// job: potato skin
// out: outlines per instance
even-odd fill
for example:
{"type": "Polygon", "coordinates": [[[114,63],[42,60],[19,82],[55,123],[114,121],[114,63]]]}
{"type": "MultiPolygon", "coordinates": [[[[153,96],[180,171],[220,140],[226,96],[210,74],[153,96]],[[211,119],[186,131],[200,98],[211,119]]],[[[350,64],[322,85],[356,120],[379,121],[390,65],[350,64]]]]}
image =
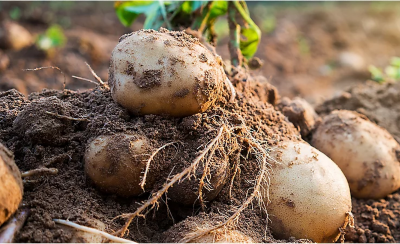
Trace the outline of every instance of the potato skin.
{"type": "MultiPolygon", "coordinates": [[[[146,166],[146,161],[151,153],[149,144],[146,138],[137,135],[117,134],[116,135],[100,136],[94,139],[88,146],[85,153],[85,171],[87,176],[92,180],[95,185],[105,192],[114,194],[125,197],[137,196],[144,192],[140,186],[141,177],[146,166]]],[[[146,189],[151,187],[156,179],[150,170],[146,180],[146,189]]]]}
{"type": "Polygon", "coordinates": [[[219,56],[216,57],[196,39],[182,32],[171,32],[162,28],[159,32],[152,30],[141,30],[121,37],[120,41],[113,51],[111,58],[109,73],[109,84],[113,99],[134,114],[138,115],[153,114],[163,114],[178,117],[183,117],[203,112],[214,103],[221,93],[222,87],[226,77],[222,67],[222,62],[219,56]]]}
{"type": "Polygon", "coordinates": [[[390,134],[389,132],[368,120],[366,117],[356,112],[343,110],[336,110],[324,118],[322,122],[313,135],[312,144],[333,160],[341,169],[345,175],[349,183],[352,195],[358,198],[369,198],[378,199],[383,198],[400,187],[400,146],[390,134]]]}
{"type": "Polygon", "coordinates": [[[17,210],[22,199],[23,193],[23,186],[20,172],[14,161],[13,154],[4,146],[0,142],[0,226],[6,221],[7,221],[12,214],[17,210]]]}
{"type": "MultiPolygon", "coordinates": [[[[347,212],[351,211],[351,201],[350,190],[345,177],[337,165],[321,152],[304,142],[293,142],[289,141],[282,143],[273,149],[270,155],[274,160],[271,164],[269,194],[269,200],[267,197],[269,192],[264,192],[264,200],[267,205],[268,218],[271,220],[270,227],[275,238],[282,239],[287,239],[292,236],[301,239],[307,238],[317,242],[332,242],[339,234],[339,228],[343,225],[347,212]]],[[[263,188],[268,189],[267,185],[263,188]]]]}

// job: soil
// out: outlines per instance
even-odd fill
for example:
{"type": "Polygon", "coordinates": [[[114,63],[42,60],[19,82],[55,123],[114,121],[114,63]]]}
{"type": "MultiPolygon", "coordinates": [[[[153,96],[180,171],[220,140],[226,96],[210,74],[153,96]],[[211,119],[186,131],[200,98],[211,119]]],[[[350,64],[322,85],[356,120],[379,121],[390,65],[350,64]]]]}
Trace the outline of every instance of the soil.
{"type": "MultiPolygon", "coordinates": [[[[222,99],[217,106],[207,112],[183,118],[171,118],[154,115],[139,117],[133,116],[113,101],[108,88],[97,87],[93,90],[79,92],[68,90],[44,90],[39,93],[33,93],[26,97],[15,90],[0,93],[1,111],[1,142],[14,152],[16,164],[23,171],[44,167],[53,167],[59,170],[57,175],[42,176],[25,179],[23,206],[31,209],[31,214],[17,238],[18,242],[67,242],[72,238],[71,234],[54,223],[55,218],[66,219],[85,225],[90,225],[90,219],[95,218],[105,223],[108,227],[106,231],[111,232],[118,230],[124,222],[120,219],[112,221],[114,217],[127,213],[134,212],[141,202],[149,198],[149,192],[135,198],[123,198],[105,194],[96,189],[85,175],[83,157],[87,143],[97,136],[123,132],[144,135],[148,138],[152,147],[157,148],[169,142],[180,141],[175,147],[167,147],[154,157],[154,162],[164,162],[149,169],[159,171],[156,186],[161,186],[169,175],[174,175],[192,162],[201,148],[215,137],[218,129],[226,120],[232,124],[240,124],[243,120],[250,129],[260,131],[253,135],[255,139],[262,140],[272,146],[283,140],[299,140],[299,132],[272,105],[261,102],[256,96],[240,93],[238,101],[232,104],[222,99]]],[[[152,211],[145,220],[141,218],[130,227],[129,237],[136,241],[145,242],[166,241],[159,236],[175,223],[198,212],[201,208],[198,204],[186,206],[174,203],[172,196],[168,206],[161,202],[157,211],[152,211]]],[[[240,180],[235,181],[232,199],[228,199],[229,184],[225,184],[219,195],[207,210],[208,215],[221,209],[217,206],[224,204],[233,207],[243,201],[246,195],[243,191],[252,186],[248,179],[255,179],[258,167],[257,162],[250,152],[250,146],[243,142],[238,149],[243,157],[248,157],[246,164],[240,167],[240,180]]],[[[265,235],[256,234],[249,226],[244,226],[242,231],[258,241],[276,241],[267,231],[265,235]]],[[[219,149],[215,157],[223,160],[234,161],[224,149],[219,149]]],[[[249,218],[255,223],[266,224],[256,211],[249,218]]],[[[183,187],[186,192],[190,192],[190,187],[183,187]]],[[[232,173],[229,169],[228,174],[230,179],[232,173]]],[[[190,180],[197,184],[199,180],[190,180]]],[[[258,87],[264,85],[259,82],[258,87]]]]}
{"type": "MultiPolygon", "coordinates": [[[[0,142],[14,152],[17,165],[22,172],[43,167],[58,168],[58,174],[25,178],[23,207],[31,209],[27,222],[17,236],[17,242],[69,242],[72,238],[72,232],[55,224],[53,218],[67,219],[82,225],[95,227],[92,218],[105,223],[107,233],[119,230],[124,223],[124,219],[112,219],[122,214],[134,212],[153,192],[147,192],[136,198],[124,198],[100,192],[85,175],[83,157],[87,144],[97,136],[124,132],[144,134],[155,149],[173,141],[182,141],[157,153],[154,161],[166,163],[157,166],[160,180],[155,188],[161,187],[163,179],[178,172],[192,162],[200,150],[215,137],[225,115],[231,124],[240,124],[240,115],[248,127],[258,131],[255,136],[272,146],[283,140],[298,140],[301,134],[274,106],[278,104],[281,96],[293,97],[299,96],[314,104],[320,104],[316,110],[321,116],[335,109],[347,109],[359,112],[386,129],[400,142],[400,131],[399,83],[376,84],[372,82],[365,82],[370,76],[367,69],[369,63],[381,67],[387,64],[392,56],[400,55],[397,6],[377,7],[371,3],[362,6],[352,3],[310,6],[306,5],[282,8],[270,6],[277,23],[274,30],[263,35],[262,42],[256,55],[264,60],[264,65],[250,76],[246,73],[230,74],[239,94],[235,103],[231,104],[223,100],[212,110],[184,118],[171,118],[156,115],[134,116],[113,102],[109,90],[89,82],[71,78],[72,75],[91,79],[92,75],[83,62],[88,62],[105,82],[108,78],[109,57],[120,36],[141,27],[140,21],[130,29],[123,27],[117,19],[110,3],[84,3],[78,8],[60,8],[49,5],[27,5],[23,3],[1,3],[2,13],[6,13],[18,5],[23,13],[18,22],[35,35],[41,33],[53,22],[65,23],[65,33],[68,39],[66,46],[48,54],[32,46],[19,51],[3,50],[0,56],[0,126],[0,142]],[[62,74],[56,69],[44,69],[36,71],[21,71],[46,66],[60,67],[62,74]],[[356,62],[346,62],[348,52],[362,58],[356,62]]],[[[206,212],[202,213],[200,205],[183,206],[164,197],[156,210],[148,212],[146,219],[138,218],[130,225],[128,238],[141,242],[158,242],[173,241],[181,238],[179,231],[164,232],[177,223],[176,229],[194,228],[189,222],[199,216],[221,216],[211,218],[217,223],[243,201],[249,187],[254,187],[246,179],[253,179],[259,167],[251,156],[246,167],[241,166],[240,178],[236,180],[232,198],[228,199],[229,183],[225,185],[216,199],[206,204],[206,212]]],[[[400,242],[400,190],[381,200],[364,200],[352,199],[356,229],[347,229],[346,242],[400,242]]],[[[260,211],[243,211],[239,221],[238,229],[258,242],[307,242],[308,240],[277,240],[273,238],[260,211]],[[261,235],[256,229],[266,230],[261,235]]],[[[215,156],[233,162],[234,158],[221,149],[215,156]]],[[[225,60],[229,57],[223,41],[217,50],[225,60]]],[[[250,146],[240,141],[240,155],[247,155],[250,146]]],[[[233,173],[231,168],[228,172],[229,179],[233,173]]]]}

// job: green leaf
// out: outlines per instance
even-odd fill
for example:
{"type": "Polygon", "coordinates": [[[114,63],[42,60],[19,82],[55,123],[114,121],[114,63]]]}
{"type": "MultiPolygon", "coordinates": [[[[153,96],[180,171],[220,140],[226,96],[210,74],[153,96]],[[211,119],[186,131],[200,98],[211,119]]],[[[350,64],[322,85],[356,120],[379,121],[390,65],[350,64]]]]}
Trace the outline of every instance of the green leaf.
{"type": "Polygon", "coordinates": [[[143,28],[146,29],[153,29],[158,30],[162,25],[164,21],[160,20],[156,20],[161,16],[161,12],[159,4],[158,3],[156,4],[151,5],[152,7],[148,9],[148,10],[146,13],[146,20],[145,20],[143,28]]]}
{"type": "Polygon", "coordinates": [[[40,34],[36,39],[36,43],[39,48],[43,50],[48,50],[55,47],[61,47],[65,45],[66,41],[67,40],[61,27],[57,25],[53,25],[48,28],[44,34],[40,34]]]}
{"type": "Polygon", "coordinates": [[[398,57],[392,57],[391,61],[391,65],[396,67],[400,68],[400,58],[398,57]]]}
{"type": "Polygon", "coordinates": [[[372,65],[370,65],[368,69],[371,74],[372,81],[373,80],[379,82],[377,83],[382,83],[384,80],[383,72],[378,68],[372,65]]]}
{"type": "Polygon", "coordinates": [[[181,9],[184,13],[189,14],[197,10],[202,6],[206,4],[207,4],[208,1],[184,1],[181,5],[181,9]]]}
{"type": "Polygon", "coordinates": [[[256,53],[258,45],[260,41],[260,37],[259,33],[256,29],[250,28],[241,28],[241,37],[242,35],[240,42],[240,49],[244,57],[249,58],[250,58],[256,53]]]}
{"type": "Polygon", "coordinates": [[[227,1],[214,1],[212,4],[210,11],[211,11],[210,14],[209,19],[212,20],[218,18],[218,17],[226,14],[228,9],[228,5],[227,1]]]}
{"type": "Polygon", "coordinates": [[[129,1],[127,2],[116,2],[114,6],[115,8],[116,13],[120,21],[124,26],[129,27],[136,19],[140,14],[142,14],[146,13],[151,10],[154,6],[158,4],[157,2],[153,1],[129,1]]]}
{"type": "Polygon", "coordinates": [[[21,11],[19,7],[15,7],[11,9],[9,13],[11,19],[16,20],[18,20],[21,16],[21,11]]]}

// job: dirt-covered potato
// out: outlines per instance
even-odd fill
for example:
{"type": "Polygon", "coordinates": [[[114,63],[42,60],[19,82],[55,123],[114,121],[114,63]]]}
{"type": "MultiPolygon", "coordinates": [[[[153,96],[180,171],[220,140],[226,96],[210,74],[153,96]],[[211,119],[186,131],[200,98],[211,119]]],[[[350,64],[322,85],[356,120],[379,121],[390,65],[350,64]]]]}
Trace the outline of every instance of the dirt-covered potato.
{"type": "Polygon", "coordinates": [[[341,169],[345,175],[349,183],[352,195],[358,198],[371,198],[378,199],[386,196],[396,190],[400,188],[400,146],[390,134],[389,132],[368,120],[366,117],[356,112],[344,110],[337,110],[323,118],[322,122],[313,134],[312,144],[333,160],[341,169]]]}
{"type": "MultiPolygon", "coordinates": [[[[107,241],[104,237],[98,234],[87,232],[74,228],[64,225],[60,225],[61,229],[66,232],[71,234],[71,238],[69,242],[70,243],[103,243],[107,241]]],[[[102,222],[99,220],[93,218],[89,218],[85,216],[86,221],[85,226],[96,229],[102,231],[106,231],[106,225],[102,222]]]]}
{"type": "MultiPolygon", "coordinates": [[[[344,224],[347,212],[351,211],[351,199],[349,186],[344,175],[336,164],[325,155],[305,142],[295,142],[287,141],[272,149],[271,155],[271,161],[270,182],[269,191],[264,192],[264,200],[267,205],[268,218],[271,220],[270,225],[274,238],[287,239],[292,236],[298,239],[310,239],[316,242],[332,242],[340,234],[339,229],[344,224]]],[[[263,188],[268,189],[267,185],[263,188]]]]}
{"type": "Polygon", "coordinates": [[[189,217],[182,221],[178,223],[162,234],[162,238],[165,242],[170,243],[174,243],[183,242],[189,241],[189,243],[255,243],[252,237],[246,234],[242,231],[237,229],[233,229],[221,228],[198,237],[193,237],[198,233],[208,229],[220,223],[221,220],[224,220],[224,217],[220,215],[214,213],[210,214],[205,214],[203,213],[193,217],[189,217]]]}
{"type": "Polygon", "coordinates": [[[14,161],[13,154],[5,147],[0,143],[0,226],[17,210],[22,199],[23,193],[23,188],[21,176],[20,172],[14,161]]]}
{"type": "MultiPolygon", "coordinates": [[[[100,136],[91,141],[86,150],[85,155],[85,172],[97,187],[106,192],[126,197],[135,196],[139,195],[144,192],[140,185],[142,175],[145,168],[147,160],[151,153],[151,148],[148,141],[145,137],[137,135],[119,134],[114,135],[100,136]]],[[[151,170],[146,178],[146,188],[151,188],[155,180],[156,180],[151,170]]]]}
{"type": "Polygon", "coordinates": [[[111,57],[108,82],[111,89],[113,99],[134,114],[162,114],[179,117],[183,117],[204,111],[213,104],[221,94],[226,77],[222,67],[222,62],[219,56],[215,56],[195,38],[182,32],[172,32],[162,28],[159,32],[152,30],[141,30],[121,37],[119,43],[114,49],[111,57]]]}
{"type": "Polygon", "coordinates": [[[30,32],[20,25],[12,21],[6,20],[2,21],[1,20],[0,29],[0,48],[4,49],[8,49],[19,50],[29,46],[33,44],[33,40],[32,35],[29,33],[30,32]]]}

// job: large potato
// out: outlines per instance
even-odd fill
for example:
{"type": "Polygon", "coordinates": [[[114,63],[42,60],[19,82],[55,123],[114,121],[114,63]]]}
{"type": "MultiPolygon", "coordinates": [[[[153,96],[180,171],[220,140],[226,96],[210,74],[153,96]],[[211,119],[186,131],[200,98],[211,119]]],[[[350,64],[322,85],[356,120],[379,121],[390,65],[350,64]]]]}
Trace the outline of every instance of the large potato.
{"type": "Polygon", "coordinates": [[[18,168],[15,164],[12,153],[0,143],[0,226],[17,210],[22,199],[23,192],[23,188],[21,176],[20,172],[18,168]]]}
{"type": "Polygon", "coordinates": [[[120,41],[113,51],[110,64],[108,83],[111,89],[112,96],[115,101],[135,114],[162,114],[179,117],[186,116],[205,111],[209,106],[213,104],[221,93],[222,85],[226,78],[220,57],[216,57],[196,39],[182,32],[171,32],[162,28],[160,32],[152,30],[141,30],[121,37],[120,41]]]}
{"type": "MultiPolygon", "coordinates": [[[[273,149],[270,155],[274,160],[271,160],[270,182],[269,191],[264,192],[264,200],[267,205],[268,216],[271,221],[270,225],[274,238],[287,239],[292,236],[301,239],[305,238],[310,239],[316,242],[332,242],[340,234],[339,229],[345,221],[347,212],[351,211],[351,199],[349,187],[345,177],[336,164],[326,156],[305,142],[293,142],[289,141],[281,144],[273,149]]],[[[263,188],[268,189],[268,185],[263,188]]]]}
{"type": "Polygon", "coordinates": [[[333,160],[341,169],[345,175],[349,183],[352,195],[358,198],[371,198],[378,199],[386,196],[396,190],[400,187],[400,146],[386,130],[371,122],[364,116],[355,112],[343,110],[337,110],[325,117],[322,122],[313,135],[312,144],[333,160]]]}
{"type": "MultiPolygon", "coordinates": [[[[151,153],[151,149],[146,138],[138,135],[116,134],[117,135],[100,136],[93,140],[87,147],[85,155],[85,169],[86,173],[96,186],[106,192],[115,194],[121,196],[127,197],[140,195],[143,191],[140,185],[141,177],[146,166],[147,159],[151,153]]],[[[155,178],[150,170],[146,180],[146,188],[150,188],[154,182],[155,178]]]]}

